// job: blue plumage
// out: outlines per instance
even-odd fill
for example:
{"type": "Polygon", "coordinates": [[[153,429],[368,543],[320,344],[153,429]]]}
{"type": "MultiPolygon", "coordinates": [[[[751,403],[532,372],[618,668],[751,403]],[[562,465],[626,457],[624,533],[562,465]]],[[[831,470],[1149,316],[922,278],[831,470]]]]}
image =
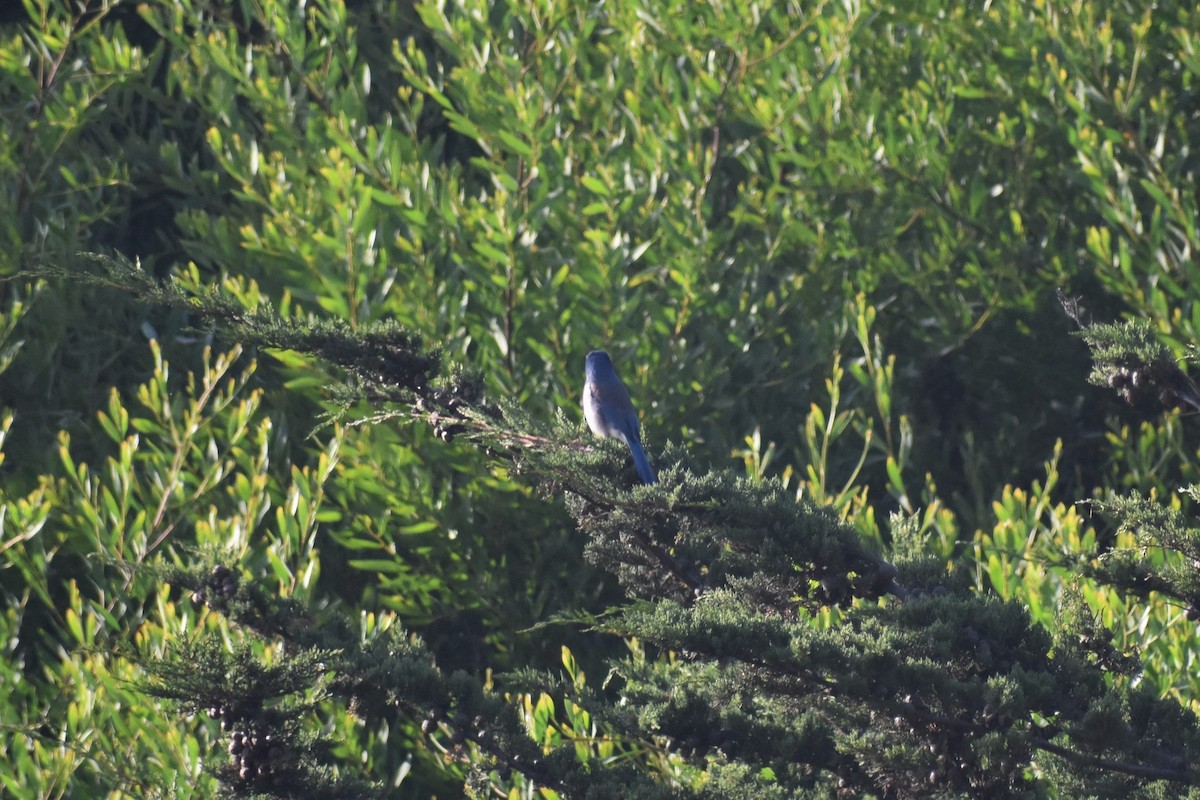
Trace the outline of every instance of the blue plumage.
{"type": "Polygon", "coordinates": [[[640,435],[640,425],[626,388],[616,373],[609,356],[603,349],[589,352],[586,358],[584,391],[582,403],[585,417],[590,429],[598,436],[619,438],[628,446],[642,481],[647,484],[656,483],[656,477],[642,446],[640,435]]]}

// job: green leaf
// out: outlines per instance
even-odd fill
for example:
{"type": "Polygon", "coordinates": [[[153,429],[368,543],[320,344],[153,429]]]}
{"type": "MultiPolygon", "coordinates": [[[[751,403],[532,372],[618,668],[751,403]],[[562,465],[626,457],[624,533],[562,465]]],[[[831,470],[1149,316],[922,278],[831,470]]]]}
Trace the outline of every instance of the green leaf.
{"type": "Polygon", "coordinates": [[[511,151],[526,158],[531,158],[533,154],[531,147],[522,139],[507,131],[501,129],[496,131],[497,135],[511,151]]]}
{"type": "Polygon", "coordinates": [[[593,176],[585,175],[580,179],[584,186],[594,193],[607,197],[611,197],[611,188],[605,183],[593,176]]]}

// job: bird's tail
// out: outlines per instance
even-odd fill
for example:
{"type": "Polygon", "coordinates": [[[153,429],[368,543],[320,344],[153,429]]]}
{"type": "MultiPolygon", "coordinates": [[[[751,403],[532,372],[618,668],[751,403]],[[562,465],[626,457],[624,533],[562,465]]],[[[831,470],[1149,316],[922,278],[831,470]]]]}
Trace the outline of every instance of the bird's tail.
{"type": "Polygon", "coordinates": [[[656,475],[648,459],[640,442],[636,440],[627,440],[627,444],[633,457],[637,470],[642,481],[646,484],[652,484],[656,483],[656,475]]]}

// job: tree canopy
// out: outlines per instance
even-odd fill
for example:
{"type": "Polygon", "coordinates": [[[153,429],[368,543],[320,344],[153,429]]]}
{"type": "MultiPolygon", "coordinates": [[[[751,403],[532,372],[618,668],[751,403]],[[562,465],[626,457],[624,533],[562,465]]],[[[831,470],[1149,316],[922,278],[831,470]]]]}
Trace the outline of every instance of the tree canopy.
{"type": "Polygon", "coordinates": [[[1075,2],[659,2],[287,0],[24,0],[0,21],[0,644],[0,783],[12,797],[484,797],[642,798],[1200,797],[1200,636],[1198,390],[1187,373],[1200,335],[1200,12],[1190,3],[1075,2]],[[590,435],[579,410],[585,354],[606,348],[632,397],[659,482],[642,486],[624,445],[590,435]]]}

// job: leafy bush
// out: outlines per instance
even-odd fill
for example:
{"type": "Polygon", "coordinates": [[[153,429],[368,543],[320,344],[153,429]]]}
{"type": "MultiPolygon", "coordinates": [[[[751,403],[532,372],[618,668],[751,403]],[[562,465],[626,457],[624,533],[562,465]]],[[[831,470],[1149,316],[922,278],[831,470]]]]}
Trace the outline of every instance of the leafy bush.
{"type": "Polygon", "coordinates": [[[234,722],[180,689],[179,661],[247,676],[307,653],[314,685],[260,690],[262,713],[282,714],[307,777],[330,792],[523,792],[823,796],[842,789],[879,795],[1168,794],[1195,779],[1173,759],[1193,752],[1195,699],[1189,524],[1197,466],[1190,417],[1087,387],[1088,356],[1054,294],[1081,295],[1098,320],[1139,319],[1144,346],[1097,350],[1097,371],[1173,382],[1157,399],[1186,404],[1188,377],[1175,364],[1200,337],[1196,297],[1198,11],[1187,4],[885,4],[458,2],[160,2],[75,5],[32,0],[0,17],[0,275],[2,638],[0,722],[14,767],[2,779],[15,797],[249,790],[210,754],[234,722]],[[584,353],[609,348],[640,411],[663,485],[629,492],[621,449],[593,445],[577,421],[584,353]],[[1146,523],[1148,497],[1184,516],[1146,523]],[[217,564],[236,576],[227,598],[210,579],[217,564]],[[400,675],[424,676],[409,697],[396,687],[400,675]]]}

